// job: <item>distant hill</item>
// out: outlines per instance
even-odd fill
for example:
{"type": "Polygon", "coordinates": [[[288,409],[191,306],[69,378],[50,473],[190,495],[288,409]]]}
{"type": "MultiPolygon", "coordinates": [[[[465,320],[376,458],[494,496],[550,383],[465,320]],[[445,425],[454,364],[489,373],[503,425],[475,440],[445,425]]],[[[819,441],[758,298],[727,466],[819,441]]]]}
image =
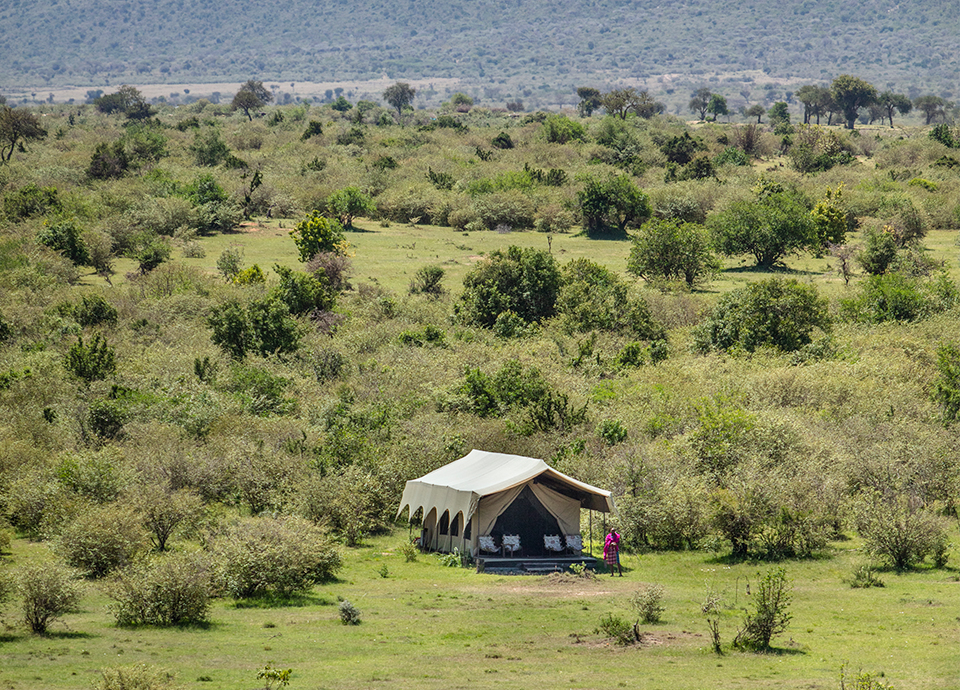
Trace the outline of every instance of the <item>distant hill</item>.
{"type": "Polygon", "coordinates": [[[781,0],[582,0],[437,0],[415,3],[408,0],[256,0],[6,0],[0,8],[0,91],[28,86],[40,89],[75,84],[242,82],[249,78],[283,82],[456,77],[488,88],[476,94],[494,100],[525,95],[535,100],[549,92],[587,84],[601,86],[627,80],[666,94],[698,84],[754,101],[764,76],[780,83],[825,82],[846,71],[884,88],[954,97],[960,92],[960,0],[781,0]]]}

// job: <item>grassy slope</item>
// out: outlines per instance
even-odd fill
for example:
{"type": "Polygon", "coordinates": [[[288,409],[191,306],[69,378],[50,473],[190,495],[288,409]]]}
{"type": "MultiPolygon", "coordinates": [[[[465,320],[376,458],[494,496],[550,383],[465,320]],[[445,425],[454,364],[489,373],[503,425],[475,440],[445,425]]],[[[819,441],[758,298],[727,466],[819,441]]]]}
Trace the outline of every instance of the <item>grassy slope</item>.
{"type": "MultiPolygon", "coordinates": [[[[960,657],[960,630],[955,615],[960,599],[956,570],[884,574],[884,589],[851,589],[844,581],[860,558],[855,542],[836,543],[826,559],[785,563],[794,588],[789,631],[775,642],[776,653],[713,655],[699,606],[709,590],[722,594],[727,604],[720,633],[728,643],[749,600],[745,590],[767,566],[747,563],[730,566],[704,553],[626,555],[624,577],[580,581],[533,577],[505,577],[440,566],[432,555],[408,564],[392,550],[406,533],[380,538],[349,552],[340,580],[317,588],[301,605],[281,608],[238,608],[225,601],[216,604],[207,630],[117,629],[105,609],[107,600],[92,587],[81,608],[44,638],[8,629],[0,643],[0,680],[7,689],[88,687],[100,667],[140,663],[156,664],[174,671],[185,688],[252,687],[257,670],[265,665],[293,669],[291,688],[466,688],[470,687],[673,688],[836,688],[840,665],[886,675],[886,681],[898,688],[941,689],[956,687],[960,657]],[[667,589],[663,622],[642,627],[646,641],[639,647],[619,648],[595,632],[600,616],[612,612],[629,618],[628,596],[642,583],[660,583],[667,589]],[[363,612],[363,623],[357,627],[342,627],[337,616],[337,597],[349,599],[363,612]],[[378,573],[386,565],[388,578],[378,573]]],[[[17,553],[41,547],[18,544],[17,553]]]]}

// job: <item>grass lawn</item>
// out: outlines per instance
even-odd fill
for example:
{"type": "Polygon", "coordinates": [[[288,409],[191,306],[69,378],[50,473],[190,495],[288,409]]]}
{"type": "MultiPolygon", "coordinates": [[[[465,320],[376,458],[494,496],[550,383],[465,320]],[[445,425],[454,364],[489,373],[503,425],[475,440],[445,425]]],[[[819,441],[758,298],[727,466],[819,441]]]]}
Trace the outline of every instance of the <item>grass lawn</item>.
{"type": "MultiPolygon", "coordinates": [[[[351,247],[352,284],[374,283],[397,293],[405,293],[416,271],[423,266],[434,264],[442,266],[445,272],[444,285],[455,294],[460,292],[464,275],[482,256],[511,245],[550,250],[561,264],[580,257],[586,257],[624,275],[631,246],[629,240],[594,240],[579,234],[547,234],[530,231],[503,233],[488,231],[467,233],[446,227],[392,223],[386,227],[377,222],[360,220],[356,223],[358,231],[345,233],[351,247]]],[[[270,275],[275,264],[296,268],[301,267],[289,230],[297,224],[295,219],[248,222],[241,231],[200,238],[205,257],[187,259],[178,248],[174,251],[173,260],[215,275],[217,259],[226,248],[235,247],[243,248],[244,266],[258,265],[270,275]]],[[[786,267],[773,273],[755,270],[751,256],[725,258],[720,276],[703,288],[705,295],[718,295],[755,281],[778,275],[816,284],[824,296],[834,298],[849,296],[853,288],[847,288],[835,268],[836,258],[803,254],[786,257],[786,267]]],[[[952,279],[960,282],[960,262],[956,261],[957,235],[955,230],[933,230],[923,239],[928,252],[943,261],[952,279]]],[[[115,262],[114,285],[123,284],[126,273],[137,269],[132,259],[120,259],[115,262]]],[[[87,284],[102,284],[102,279],[91,273],[83,278],[87,284]]],[[[860,241],[859,232],[848,238],[853,245],[860,241]]]]}
{"type": "MultiPolygon", "coordinates": [[[[98,585],[91,584],[79,610],[53,626],[50,637],[34,637],[17,623],[14,604],[5,605],[0,643],[0,688],[89,688],[100,668],[138,663],[156,664],[175,672],[179,683],[188,688],[254,688],[258,669],[266,665],[293,669],[290,688],[575,688],[838,688],[841,665],[878,674],[897,689],[957,688],[960,682],[960,583],[955,569],[882,574],[885,588],[853,589],[845,582],[856,564],[864,562],[855,542],[837,542],[823,559],[784,563],[794,587],[789,632],[775,640],[773,654],[730,652],[720,658],[712,652],[700,605],[710,590],[721,594],[727,607],[720,632],[728,644],[751,597],[745,591],[769,565],[725,564],[702,552],[624,555],[625,577],[587,579],[477,574],[471,569],[441,567],[434,555],[422,555],[411,564],[394,552],[407,533],[402,530],[346,552],[345,567],[337,582],[321,586],[297,604],[284,607],[240,607],[229,601],[216,601],[208,629],[120,629],[114,625],[98,585]],[[602,614],[630,616],[629,596],[643,583],[659,583],[667,590],[662,623],[643,626],[643,644],[621,648],[595,631],[602,614]],[[347,598],[361,610],[363,621],[358,627],[339,624],[337,598],[347,598]]],[[[15,542],[15,559],[38,556],[44,546],[15,542]]]]}

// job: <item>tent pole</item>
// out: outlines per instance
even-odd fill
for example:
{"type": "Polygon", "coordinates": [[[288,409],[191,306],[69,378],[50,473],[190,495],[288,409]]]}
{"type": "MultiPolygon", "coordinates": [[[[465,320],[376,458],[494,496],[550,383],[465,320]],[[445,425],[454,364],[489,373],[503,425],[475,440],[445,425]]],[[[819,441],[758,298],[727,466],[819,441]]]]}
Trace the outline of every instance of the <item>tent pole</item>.
{"type": "Polygon", "coordinates": [[[592,508],[589,512],[589,535],[590,551],[590,555],[593,556],[593,536],[592,519],[593,513],[592,508]]]}

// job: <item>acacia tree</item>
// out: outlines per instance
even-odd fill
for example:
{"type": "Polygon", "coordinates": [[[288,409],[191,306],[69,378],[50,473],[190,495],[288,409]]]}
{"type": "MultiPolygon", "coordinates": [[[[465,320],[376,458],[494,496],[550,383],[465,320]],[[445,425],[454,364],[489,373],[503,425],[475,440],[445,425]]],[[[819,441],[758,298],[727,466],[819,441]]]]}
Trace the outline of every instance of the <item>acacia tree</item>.
{"type": "Polygon", "coordinates": [[[688,105],[689,109],[693,112],[698,112],[700,121],[706,119],[706,116],[712,95],[709,89],[703,87],[695,91],[688,105]]]}
{"type": "Polygon", "coordinates": [[[397,110],[398,118],[402,118],[403,109],[412,105],[416,91],[407,83],[403,82],[398,82],[387,88],[383,93],[383,99],[394,108],[397,110]]]}
{"type": "Polygon", "coordinates": [[[636,91],[631,87],[623,89],[615,89],[606,93],[601,96],[601,103],[608,115],[613,115],[625,120],[630,108],[632,99],[636,96],[636,91]]]}
{"type": "Polygon", "coordinates": [[[871,84],[860,78],[845,74],[839,76],[832,82],[830,91],[833,99],[845,118],[847,129],[853,129],[861,108],[867,107],[876,102],[878,96],[876,88],[871,84]]]}
{"type": "Polygon", "coordinates": [[[252,121],[252,116],[251,111],[262,107],[267,103],[273,100],[273,94],[265,87],[261,81],[249,80],[240,87],[231,104],[232,111],[243,110],[244,114],[248,117],[248,121],[252,121]]]}
{"type": "Polygon", "coordinates": [[[763,106],[759,104],[755,104],[747,109],[744,114],[749,117],[757,117],[757,124],[761,124],[761,120],[763,116],[766,112],[766,110],[763,106]]]}
{"type": "Polygon", "coordinates": [[[925,95],[917,98],[913,101],[913,106],[924,113],[925,117],[925,124],[929,126],[936,117],[944,118],[945,114],[945,108],[946,102],[942,97],[931,95],[925,95]]]}
{"type": "Polygon", "coordinates": [[[726,100],[722,95],[716,94],[712,94],[707,107],[707,112],[713,115],[713,120],[716,121],[719,115],[727,116],[729,112],[726,100]]]}
{"type": "Polygon", "coordinates": [[[580,100],[577,106],[577,110],[581,117],[590,117],[594,111],[602,107],[602,97],[601,93],[598,89],[590,87],[579,87],[576,92],[580,100]]]}
{"type": "Polygon", "coordinates": [[[4,163],[10,160],[16,147],[29,140],[38,140],[47,136],[47,131],[40,126],[40,122],[37,116],[21,108],[16,109],[0,104],[0,162],[4,163]]]}
{"type": "Polygon", "coordinates": [[[912,101],[906,95],[900,94],[896,94],[890,91],[885,91],[877,98],[877,104],[885,113],[890,123],[891,129],[893,126],[893,117],[894,113],[905,115],[912,111],[913,105],[912,101]]]}

